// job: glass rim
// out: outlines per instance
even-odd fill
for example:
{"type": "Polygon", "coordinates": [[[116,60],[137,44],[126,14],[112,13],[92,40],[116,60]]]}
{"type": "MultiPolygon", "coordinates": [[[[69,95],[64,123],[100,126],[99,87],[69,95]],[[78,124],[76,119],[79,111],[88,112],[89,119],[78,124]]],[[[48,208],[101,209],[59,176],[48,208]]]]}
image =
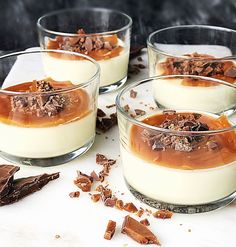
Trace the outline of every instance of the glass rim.
{"type": "Polygon", "coordinates": [[[131,27],[133,22],[131,17],[123,12],[114,9],[95,7],[83,7],[81,8],[70,8],[53,11],[46,14],[40,17],[37,21],[37,28],[42,31],[59,36],[74,37],[78,37],[78,34],[74,33],[68,33],[51,30],[48,29],[44,27],[43,26],[41,23],[42,20],[49,17],[63,13],[68,12],[75,12],[84,11],[99,12],[103,12],[116,13],[128,19],[128,24],[118,29],[103,32],[93,33],[87,33],[84,35],[85,37],[98,36],[110,35],[115,34],[119,32],[127,29],[131,27]]]}
{"type": "MultiPolygon", "coordinates": [[[[190,77],[195,79],[199,79],[211,81],[220,84],[234,88],[236,91],[236,85],[217,79],[208,77],[192,75],[167,75],[163,76],[154,76],[146,78],[130,84],[123,88],[118,94],[116,98],[116,102],[117,110],[124,118],[133,124],[148,129],[168,134],[172,134],[180,136],[187,136],[192,135],[190,136],[209,135],[213,135],[235,130],[236,128],[236,124],[235,124],[228,128],[219,129],[215,130],[199,131],[176,131],[162,128],[154,126],[144,123],[141,121],[131,117],[123,108],[121,105],[122,98],[124,94],[125,93],[139,85],[155,80],[166,79],[170,78],[172,79],[178,77],[184,78],[188,78],[190,77]]],[[[197,111],[195,112],[199,112],[201,111],[197,111]]]]}
{"type": "Polygon", "coordinates": [[[96,70],[96,72],[92,75],[90,79],[83,83],[65,88],[61,89],[56,89],[55,91],[51,92],[32,92],[28,93],[26,92],[22,92],[10,91],[3,89],[0,88],[0,93],[6,94],[9,95],[31,95],[46,94],[66,92],[76,89],[83,88],[90,84],[92,82],[98,77],[99,77],[100,71],[100,67],[98,63],[95,60],[88,56],[80,53],[62,50],[44,49],[37,49],[33,50],[28,50],[15,52],[7,54],[0,56],[0,61],[6,58],[13,57],[21,55],[37,54],[46,53],[57,53],[71,55],[85,58],[85,59],[90,61],[95,66],[96,70]]]}
{"type": "MultiPolygon", "coordinates": [[[[236,30],[228,28],[216,26],[206,25],[200,24],[202,25],[181,25],[171,26],[157,30],[149,34],[147,40],[146,39],[147,45],[147,46],[151,48],[155,51],[160,53],[163,55],[171,57],[182,58],[187,58],[184,56],[180,56],[169,53],[162,50],[154,46],[152,41],[150,40],[154,37],[153,36],[159,33],[164,32],[170,30],[181,29],[179,28],[187,29],[191,29],[198,28],[214,30],[227,32],[231,32],[236,34],[236,30]]],[[[223,59],[231,57],[232,56],[229,56],[220,58],[221,59],[223,59]]],[[[231,55],[234,56],[236,55],[231,55]]]]}

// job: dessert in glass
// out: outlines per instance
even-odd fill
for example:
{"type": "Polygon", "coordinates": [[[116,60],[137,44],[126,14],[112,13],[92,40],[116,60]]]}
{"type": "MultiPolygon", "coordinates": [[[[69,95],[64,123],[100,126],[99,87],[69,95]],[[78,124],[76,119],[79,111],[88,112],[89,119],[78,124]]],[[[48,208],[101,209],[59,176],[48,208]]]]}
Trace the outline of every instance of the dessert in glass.
{"type": "MultiPolygon", "coordinates": [[[[196,213],[210,211],[226,205],[233,201],[236,195],[236,114],[227,115],[223,110],[219,115],[209,109],[207,104],[201,110],[192,108],[181,107],[181,101],[176,104],[178,107],[167,108],[157,103],[155,96],[154,82],[165,83],[174,76],[157,76],[134,83],[124,88],[117,97],[117,109],[120,138],[120,146],[124,178],[131,192],[139,199],[153,207],[170,210],[181,213],[196,213]]],[[[182,75],[182,79],[200,80],[204,83],[224,83],[224,81],[205,77],[182,75]]],[[[171,96],[165,100],[172,101],[171,96]]],[[[236,91],[236,87],[231,89],[236,91]]]]}
{"type": "MultiPolygon", "coordinates": [[[[92,57],[100,65],[101,71],[99,92],[102,93],[113,91],[125,83],[127,79],[127,73],[129,57],[130,41],[131,28],[132,24],[132,19],[127,15],[118,11],[114,10],[99,8],[81,8],[77,9],[69,9],[52,12],[40,17],[37,23],[40,46],[44,49],[66,50],[81,53],[92,57]]],[[[67,66],[70,68],[80,65],[86,71],[90,72],[90,67],[86,60],[80,59],[74,59],[67,61],[67,66]]],[[[47,56],[47,64],[54,64],[56,67],[55,71],[60,69],[66,63],[60,59],[62,58],[47,56]]]]}
{"type": "MultiPolygon", "coordinates": [[[[234,54],[236,54],[236,31],[219,27],[196,25],[188,25],[186,26],[179,26],[162,29],[154,32],[149,36],[147,42],[148,48],[149,66],[150,76],[163,75],[193,75],[204,76],[222,80],[229,84],[236,85],[236,67],[234,54]]],[[[165,98],[171,97],[173,102],[180,102],[180,99],[185,102],[186,107],[192,106],[194,109],[204,110],[199,104],[201,98],[209,98],[209,111],[218,113],[222,110],[226,110],[224,105],[223,109],[213,102],[215,101],[223,102],[230,105],[236,96],[231,94],[231,90],[226,90],[230,87],[223,87],[213,82],[204,83],[199,80],[189,80],[177,78],[160,84],[153,83],[156,93],[156,100],[161,102],[165,107],[170,107],[164,99],[165,98]]]]}
{"type": "Polygon", "coordinates": [[[4,158],[14,162],[30,165],[43,166],[52,166],[67,162],[79,156],[88,150],[94,142],[98,92],[99,84],[99,66],[94,60],[87,56],[80,54],[66,51],[44,50],[32,50],[8,54],[0,57],[0,68],[1,72],[0,89],[0,134],[1,138],[0,151],[0,155],[4,158]],[[67,66],[61,67],[58,75],[50,72],[45,61],[46,56],[57,57],[61,57],[63,61],[80,58],[90,63],[91,71],[85,74],[83,70],[79,65],[74,67],[74,73],[68,75],[67,66]]]}

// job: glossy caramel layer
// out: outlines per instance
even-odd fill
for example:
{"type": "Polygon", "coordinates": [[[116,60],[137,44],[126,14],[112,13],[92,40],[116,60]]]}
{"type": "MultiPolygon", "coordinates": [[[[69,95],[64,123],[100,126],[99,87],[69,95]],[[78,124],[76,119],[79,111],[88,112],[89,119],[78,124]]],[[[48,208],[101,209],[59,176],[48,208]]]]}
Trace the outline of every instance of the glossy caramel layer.
{"type": "MultiPolygon", "coordinates": [[[[98,50],[93,50],[87,53],[80,52],[87,55],[97,61],[102,60],[106,60],[120,55],[120,54],[124,49],[123,47],[118,44],[118,39],[116,35],[112,35],[110,36],[104,37],[104,40],[109,42],[110,44],[114,46],[114,48],[110,50],[108,49],[103,48],[98,50]]],[[[57,53],[49,53],[52,57],[70,60],[83,60],[83,58],[78,56],[69,55],[57,53]]],[[[49,40],[47,47],[47,49],[51,49],[60,50],[60,42],[64,42],[62,41],[62,37],[58,37],[54,40],[49,40]]]]}
{"type": "MultiPolygon", "coordinates": [[[[185,152],[177,151],[173,149],[167,149],[159,151],[154,151],[143,139],[142,133],[144,129],[143,127],[133,125],[131,129],[130,135],[131,151],[136,155],[145,160],[154,164],[172,168],[181,169],[203,169],[217,167],[225,165],[236,161],[236,132],[232,131],[219,134],[212,136],[211,139],[218,143],[218,148],[214,150],[209,150],[206,144],[209,139],[205,136],[199,143],[197,148],[190,152],[185,152]]],[[[215,130],[230,127],[231,125],[225,116],[222,116],[217,119],[206,115],[202,115],[199,121],[208,125],[211,130],[215,130]]],[[[171,116],[162,114],[158,114],[147,118],[142,121],[145,123],[151,125],[158,125],[162,123],[167,117],[170,118],[171,116]]]]}
{"type": "MultiPolygon", "coordinates": [[[[36,116],[35,112],[27,111],[14,111],[11,103],[11,99],[13,95],[5,93],[0,93],[0,122],[25,127],[41,127],[54,126],[65,123],[73,121],[77,119],[82,118],[88,114],[91,110],[89,108],[89,97],[87,93],[82,89],[75,89],[68,91],[59,93],[67,99],[65,107],[63,110],[52,116],[44,115],[46,116],[36,116]]],[[[9,87],[4,89],[8,91],[21,92],[34,92],[34,82],[26,82],[20,84],[9,87]]],[[[69,82],[57,82],[51,80],[50,83],[54,89],[61,89],[70,87],[73,85],[69,82]]],[[[50,92],[48,95],[52,95],[57,93],[50,92]]]]}

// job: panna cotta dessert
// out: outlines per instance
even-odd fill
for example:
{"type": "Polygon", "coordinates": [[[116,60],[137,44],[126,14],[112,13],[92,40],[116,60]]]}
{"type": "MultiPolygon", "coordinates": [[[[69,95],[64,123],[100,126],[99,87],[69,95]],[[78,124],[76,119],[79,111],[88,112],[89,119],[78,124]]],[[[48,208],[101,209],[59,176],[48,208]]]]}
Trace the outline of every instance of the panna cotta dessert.
{"type": "Polygon", "coordinates": [[[218,60],[212,56],[204,54],[193,53],[185,55],[185,58],[169,57],[163,61],[159,61],[156,66],[156,75],[180,75],[180,77],[167,78],[163,80],[154,81],[153,84],[154,96],[158,104],[167,108],[188,109],[193,109],[203,111],[208,111],[213,113],[217,113],[234,108],[236,104],[236,90],[232,87],[236,87],[236,64],[231,60],[218,60]],[[224,81],[222,83],[219,81],[208,81],[205,79],[190,77],[181,77],[181,75],[189,75],[209,77],[224,81]]]}
{"type": "Polygon", "coordinates": [[[79,149],[93,142],[95,132],[96,112],[96,108],[91,107],[91,100],[86,90],[74,88],[72,83],[67,81],[55,81],[49,78],[42,80],[27,82],[4,88],[6,93],[0,93],[0,129],[1,141],[0,148],[1,152],[14,156],[39,159],[42,158],[50,158],[64,155],[79,149]]]}
{"type": "Polygon", "coordinates": [[[235,130],[219,134],[211,135],[203,135],[205,134],[193,135],[200,132],[223,129],[233,127],[225,116],[216,116],[203,113],[164,111],[148,117],[144,118],[141,122],[164,130],[162,131],[157,131],[136,125],[132,125],[129,130],[127,146],[121,145],[121,152],[124,174],[127,183],[134,189],[140,193],[150,198],[170,204],[189,205],[207,204],[221,199],[233,194],[236,190],[236,134],[235,130]],[[181,135],[181,131],[191,131],[192,134],[181,135]],[[178,135],[173,134],[174,131],[179,131],[178,135]]]}
{"type": "MultiPolygon", "coordinates": [[[[139,199],[153,207],[160,208],[165,208],[176,212],[189,213],[206,212],[226,205],[235,199],[236,193],[236,115],[216,114],[211,112],[188,109],[161,109],[156,106],[156,101],[153,95],[153,83],[159,80],[164,80],[165,76],[148,78],[125,87],[118,95],[116,100],[119,131],[120,137],[120,147],[124,178],[131,192],[139,199]]],[[[209,78],[209,82],[214,82],[213,78],[209,78]]],[[[173,101],[170,96],[166,101],[173,101]]]]}
{"type": "MultiPolygon", "coordinates": [[[[99,64],[101,72],[100,75],[100,83],[99,92],[102,93],[113,91],[125,83],[127,78],[130,44],[130,40],[132,20],[129,16],[121,12],[114,10],[102,8],[75,8],[73,9],[66,9],[52,12],[40,17],[37,23],[40,46],[44,49],[52,49],[68,51],[84,54],[95,60],[99,64]]],[[[69,59],[65,56],[46,56],[44,60],[46,75],[54,78],[53,74],[61,75],[61,70],[62,66],[66,66],[70,81],[74,81],[73,75],[70,70],[75,66],[80,66],[83,70],[80,81],[75,82],[78,84],[82,83],[84,78],[86,78],[87,73],[91,73],[91,66],[85,59],[69,59]]]]}
{"type": "MultiPolygon", "coordinates": [[[[104,36],[95,36],[87,37],[83,29],[77,31],[78,37],[64,37],[58,36],[54,39],[49,39],[46,47],[47,49],[66,50],[81,53],[87,55],[96,60],[100,67],[101,71],[100,82],[100,86],[108,86],[126,78],[127,74],[129,55],[129,50],[125,46],[123,42],[118,38],[116,34],[104,36]]],[[[44,64],[47,75],[56,78],[66,78],[75,83],[81,83],[88,80],[88,75],[94,72],[94,68],[90,62],[80,57],[71,57],[61,56],[58,54],[49,54],[44,57],[44,64]],[[80,72],[79,76],[74,68],[80,66],[82,73],[80,72]],[[61,70],[66,67],[66,70],[61,70]]]]}

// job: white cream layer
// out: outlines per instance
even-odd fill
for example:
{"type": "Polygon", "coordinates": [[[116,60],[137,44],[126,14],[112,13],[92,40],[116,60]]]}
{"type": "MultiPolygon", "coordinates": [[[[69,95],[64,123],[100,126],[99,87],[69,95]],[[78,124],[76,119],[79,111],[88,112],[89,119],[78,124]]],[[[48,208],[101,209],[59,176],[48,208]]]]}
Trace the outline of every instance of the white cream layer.
{"type": "Polygon", "coordinates": [[[78,149],[93,139],[95,134],[95,130],[96,114],[91,112],[90,114],[82,118],[69,123],[61,124],[57,126],[37,128],[31,128],[21,127],[0,123],[0,133],[1,139],[0,146],[0,150],[8,154],[20,157],[33,158],[46,158],[59,156],[73,151],[78,149]]]}
{"type": "Polygon", "coordinates": [[[125,178],[130,185],[139,192],[151,198],[165,202],[174,204],[191,205],[202,204],[212,202],[223,198],[231,194],[236,191],[236,162],[223,166],[209,169],[189,170],[172,169],[148,162],[138,157],[130,151],[127,151],[121,144],[121,154],[123,166],[123,170],[125,178]]]}
{"type": "Polygon", "coordinates": [[[207,87],[191,86],[187,86],[181,85],[183,79],[172,79],[170,80],[167,79],[163,80],[159,80],[153,81],[153,92],[155,100],[161,105],[165,107],[165,108],[182,110],[186,109],[191,110],[195,110],[208,112],[217,113],[221,112],[235,106],[236,102],[236,89],[223,85],[207,87]]]}
{"type": "MultiPolygon", "coordinates": [[[[43,62],[47,78],[50,77],[54,80],[59,81],[65,80],[66,81],[70,81],[74,84],[80,84],[85,82],[89,80],[95,73],[95,68],[94,64],[87,60],[68,60],[60,58],[56,58],[48,55],[43,56],[43,62]]],[[[113,84],[120,81],[127,76],[129,53],[126,49],[117,56],[109,59],[97,61],[99,65],[101,70],[100,79],[100,86],[105,86],[113,84]]]]}

